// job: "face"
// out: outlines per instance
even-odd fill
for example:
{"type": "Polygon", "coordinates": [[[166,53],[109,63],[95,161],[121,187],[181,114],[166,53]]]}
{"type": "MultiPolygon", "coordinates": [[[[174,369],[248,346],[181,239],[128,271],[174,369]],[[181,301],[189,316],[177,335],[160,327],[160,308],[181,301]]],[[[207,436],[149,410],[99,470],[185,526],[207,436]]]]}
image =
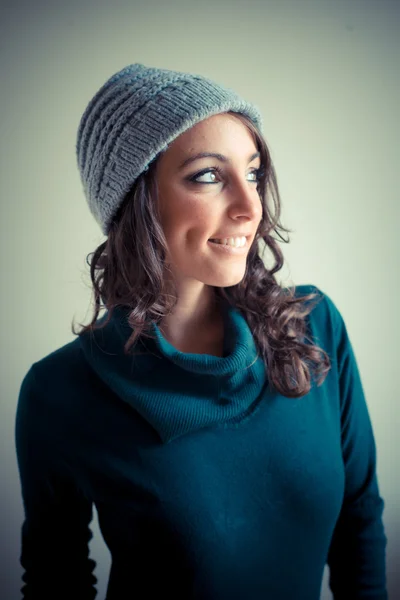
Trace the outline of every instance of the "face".
{"type": "Polygon", "coordinates": [[[260,158],[252,135],[240,120],[229,114],[218,114],[198,123],[175,139],[158,161],[156,175],[158,185],[160,218],[168,248],[167,260],[175,280],[179,284],[198,282],[211,286],[226,287],[240,283],[245,273],[247,255],[262,217],[262,204],[257,189],[260,158]],[[212,243],[209,239],[233,237],[246,235],[246,245],[244,249],[238,248],[231,252],[225,247],[212,243]],[[199,153],[214,153],[220,156],[196,158],[199,153]]]}

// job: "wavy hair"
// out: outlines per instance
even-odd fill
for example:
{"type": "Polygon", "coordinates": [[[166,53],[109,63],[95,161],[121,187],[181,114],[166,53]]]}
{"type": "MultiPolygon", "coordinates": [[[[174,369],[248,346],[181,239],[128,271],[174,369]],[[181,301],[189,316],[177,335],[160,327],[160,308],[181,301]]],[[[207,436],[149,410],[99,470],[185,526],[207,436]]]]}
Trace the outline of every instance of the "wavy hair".
{"type": "MultiPolygon", "coordinates": [[[[260,153],[261,167],[257,188],[263,207],[261,220],[247,257],[245,275],[238,284],[224,288],[214,287],[217,299],[223,299],[241,311],[251,330],[259,353],[263,358],[270,386],[286,397],[302,397],[310,391],[312,378],[321,386],[331,366],[328,354],[307,335],[306,317],[312,310],[320,295],[313,293],[296,298],[295,288],[283,288],[276,280],[275,275],[283,266],[283,256],[273,232],[285,243],[289,243],[279,232],[291,232],[280,223],[281,203],[275,171],[266,141],[252,121],[244,115],[229,111],[249,129],[260,153]],[[259,254],[259,243],[262,239],[273,255],[275,263],[268,269],[259,254]]],[[[72,322],[72,332],[76,335],[104,327],[111,319],[114,308],[121,306],[129,308],[128,322],[133,330],[123,349],[127,355],[139,336],[151,337],[149,332],[151,321],[158,323],[173,310],[178,300],[174,285],[172,295],[166,276],[167,242],[159,219],[157,187],[155,171],[159,154],[145,172],[139,176],[118,210],[110,227],[107,239],[85,258],[89,265],[94,299],[94,314],[90,323],[77,332],[72,322]],[[108,318],[101,323],[96,322],[101,308],[108,309],[108,318]]]]}

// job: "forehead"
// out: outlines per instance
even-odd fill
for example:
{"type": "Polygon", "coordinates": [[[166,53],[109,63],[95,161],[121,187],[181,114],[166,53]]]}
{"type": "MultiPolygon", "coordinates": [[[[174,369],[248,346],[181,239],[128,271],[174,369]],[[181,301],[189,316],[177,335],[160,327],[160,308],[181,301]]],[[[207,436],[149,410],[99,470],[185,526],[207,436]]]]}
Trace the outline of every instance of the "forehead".
{"type": "Polygon", "coordinates": [[[223,114],[217,114],[201,121],[177,137],[169,146],[164,155],[166,158],[178,160],[190,153],[202,151],[211,151],[218,152],[229,155],[242,155],[247,158],[250,153],[257,149],[252,133],[249,130],[238,118],[233,115],[223,114]]]}

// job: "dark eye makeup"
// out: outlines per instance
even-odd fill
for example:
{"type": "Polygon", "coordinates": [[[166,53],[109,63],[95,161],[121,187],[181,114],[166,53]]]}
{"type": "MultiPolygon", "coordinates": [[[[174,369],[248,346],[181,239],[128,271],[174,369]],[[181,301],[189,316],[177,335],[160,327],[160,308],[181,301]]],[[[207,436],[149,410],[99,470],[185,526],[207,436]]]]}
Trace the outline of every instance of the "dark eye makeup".
{"type": "MultiPolygon", "coordinates": [[[[218,181],[210,182],[196,181],[198,178],[207,173],[214,172],[219,173],[217,174],[222,175],[223,171],[218,165],[213,167],[204,169],[189,177],[188,180],[193,183],[201,185],[212,185],[219,182],[218,181]]],[[[264,174],[266,169],[262,166],[260,168],[252,170],[251,173],[256,173],[256,179],[252,180],[257,183],[258,183],[264,174]]]]}

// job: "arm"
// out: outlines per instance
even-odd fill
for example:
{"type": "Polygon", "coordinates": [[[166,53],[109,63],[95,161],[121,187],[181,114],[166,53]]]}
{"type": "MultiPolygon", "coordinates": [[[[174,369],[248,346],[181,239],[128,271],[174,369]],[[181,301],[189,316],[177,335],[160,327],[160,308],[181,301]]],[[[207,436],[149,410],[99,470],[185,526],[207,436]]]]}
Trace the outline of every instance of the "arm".
{"type": "Polygon", "coordinates": [[[338,373],[341,408],[341,431],[342,451],[345,470],[345,490],[342,508],[332,538],[327,562],[330,568],[329,584],[335,600],[353,599],[387,600],[385,565],[385,555],[387,539],[385,535],[382,518],[384,502],[380,496],[376,472],[376,451],[373,431],[354,353],[342,318],[336,307],[329,301],[333,313],[336,336],[336,357],[338,373]]]}
{"type": "Polygon", "coordinates": [[[55,448],[45,442],[50,437],[45,433],[51,431],[52,423],[46,420],[48,412],[41,399],[40,391],[36,385],[33,366],[22,381],[17,408],[15,430],[15,440],[25,517],[21,533],[21,550],[20,561],[24,571],[22,578],[25,584],[21,589],[22,597],[27,600],[48,600],[56,598],[60,600],[93,600],[97,592],[94,586],[97,580],[92,571],[96,565],[95,561],[88,558],[88,543],[92,537],[92,533],[88,526],[92,518],[92,502],[82,494],[61,464],[56,464],[55,448]]]}

